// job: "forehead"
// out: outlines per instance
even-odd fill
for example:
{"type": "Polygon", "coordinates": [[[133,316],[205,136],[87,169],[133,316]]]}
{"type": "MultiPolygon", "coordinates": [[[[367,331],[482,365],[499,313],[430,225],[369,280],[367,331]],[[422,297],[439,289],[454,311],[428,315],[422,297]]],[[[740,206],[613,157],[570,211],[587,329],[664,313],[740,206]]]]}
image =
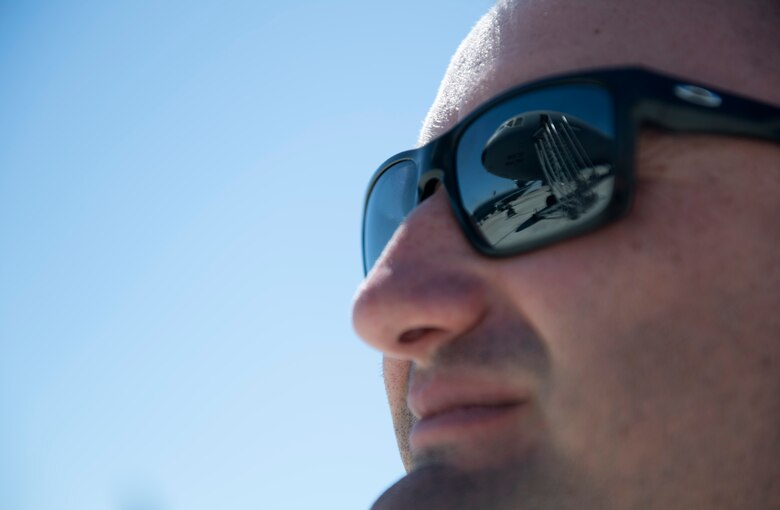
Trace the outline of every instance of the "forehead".
{"type": "Polygon", "coordinates": [[[780,18],[780,3],[773,0],[750,0],[743,2],[728,0],[594,0],[586,2],[571,0],[502,0],[477,24],[458,49],[450,64],[435,101],[424,123],[419,140],[422,144],[444,132],[484,101],[509,88],[544,76],[589,68],[631,64],[640,64],[771,102],[780,103],[780,59],[774,58],[780,39],[776,28],[780,18]]]}

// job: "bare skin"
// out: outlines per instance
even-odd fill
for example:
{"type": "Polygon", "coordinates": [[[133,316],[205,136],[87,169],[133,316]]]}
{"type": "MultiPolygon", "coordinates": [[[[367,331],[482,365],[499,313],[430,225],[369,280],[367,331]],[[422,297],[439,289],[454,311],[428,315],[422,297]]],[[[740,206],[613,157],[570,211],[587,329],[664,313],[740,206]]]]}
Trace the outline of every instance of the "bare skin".
{"type": "MultiPolygon", "coordinates": [[[[398,231],[356,295],[354,313],[355,331],[385,354],[385,381],[401,455],[409,473],[376,502],[375,509],[632,509],[760,509],[780,507],[780,221],[780,145],[735,138],[668,134],[647,130],[640,138],[637,162],[639,186],[630,216],[600,231],[526,255],[490,260],[476,253],[464,239],[449,208],[443,187],[416,209],[398,231]],[[508,400],[511,409],[487,425],[450,434],[409,432],[427,411],[422,403],[429,394],[468,392],[482,387],[481,398],[508,400]]],[[[776,58],[780,9],[776,2],[678,1],[536,1],[501,4],[481,21],[457,53],[423,129],[420,142],[432,139],[487,99],[516,84],[575,69],[638,63],[780,105],[780,59],[776,58]]]]}

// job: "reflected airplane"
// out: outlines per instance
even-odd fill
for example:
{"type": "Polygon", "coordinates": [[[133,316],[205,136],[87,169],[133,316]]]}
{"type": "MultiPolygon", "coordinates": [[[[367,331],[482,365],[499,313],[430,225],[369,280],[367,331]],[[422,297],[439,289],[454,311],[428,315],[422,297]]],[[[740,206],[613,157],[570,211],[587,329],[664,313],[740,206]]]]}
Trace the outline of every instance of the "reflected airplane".
{"type": "Polygon", "coordinates": [[[550,191],[545,201],[545,207],[535,212],[517,227],[519,231],[543,219],[566,218],[573,220],[577,219],[596,203],[598,197],[594,190],[597,185],[612,174],[609,154],[610,138],[579,118],[552,111],[535,111],[511,118],[502,124],[487,142],[482,154],[482,164],[491,174],[515,181],[518,188],[502,195],[499,199],[484,204],[479,208],[481,213],[488,213],[482,218],[499,211],[506,211],[511,216],[518,199],[530,191],[545,187],[550,191]]]}

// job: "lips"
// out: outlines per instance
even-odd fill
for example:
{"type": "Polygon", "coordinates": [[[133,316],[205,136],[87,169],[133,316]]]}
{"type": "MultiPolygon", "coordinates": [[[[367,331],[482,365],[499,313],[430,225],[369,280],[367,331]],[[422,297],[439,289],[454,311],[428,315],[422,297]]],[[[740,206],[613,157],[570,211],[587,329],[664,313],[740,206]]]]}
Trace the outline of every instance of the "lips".
{"type": "Polygon", "coordinates": [[[484,378],[449,375],[436,377],[419,384],[412,383],[407,399],[407,405],[418,420],[413,427],[409,438],[412,449],[421,449],[443,443],[485,441],[502,434],[502,429],[517,421],[531,398],[528,393],[505,383],[484,378]]]}

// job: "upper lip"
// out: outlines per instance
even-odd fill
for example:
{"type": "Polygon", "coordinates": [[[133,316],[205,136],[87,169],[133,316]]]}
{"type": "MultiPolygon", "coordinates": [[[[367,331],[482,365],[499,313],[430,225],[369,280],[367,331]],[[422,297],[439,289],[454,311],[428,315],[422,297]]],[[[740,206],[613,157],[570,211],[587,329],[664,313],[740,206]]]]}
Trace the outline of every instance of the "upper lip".
{"type": "Polygon", "coordinates": [[[506,382],[471,374],[452,374],[439,375],[418,383],[412,380],[407,397],[407,406],[416,418],[425,419],[457,409],[475,406],[491,406],[495,407],[522,404],[530,399],[529,393],[506,382]]]}

